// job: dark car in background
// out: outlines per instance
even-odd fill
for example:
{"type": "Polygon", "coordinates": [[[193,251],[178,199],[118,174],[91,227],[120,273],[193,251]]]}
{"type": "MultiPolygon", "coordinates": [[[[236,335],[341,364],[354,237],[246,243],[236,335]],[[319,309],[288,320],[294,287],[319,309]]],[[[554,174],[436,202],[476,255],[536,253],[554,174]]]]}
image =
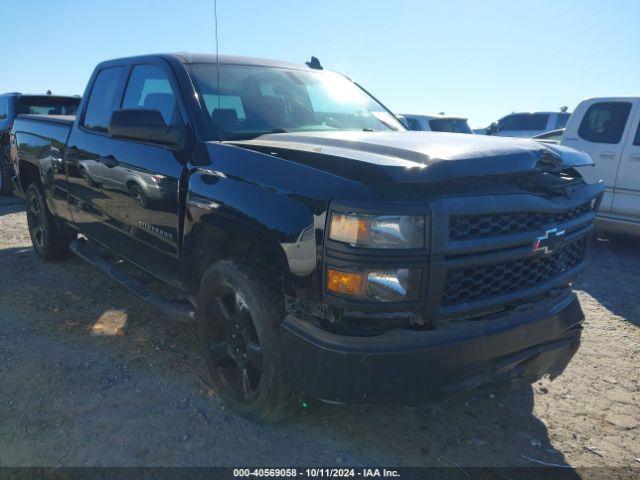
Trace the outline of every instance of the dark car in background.
{"type": "Polygon", "coordinates": [[[80,101],[80,96],[61,96],[49,94],[40,95],[13,93],[0,94],[0,195],[9,195],[13,190],[11,179],[13,175],[11,166],[8,162],[8,151],[10,134],[15,118],[20,114],[57,115],[75,115],[80,101]]]}

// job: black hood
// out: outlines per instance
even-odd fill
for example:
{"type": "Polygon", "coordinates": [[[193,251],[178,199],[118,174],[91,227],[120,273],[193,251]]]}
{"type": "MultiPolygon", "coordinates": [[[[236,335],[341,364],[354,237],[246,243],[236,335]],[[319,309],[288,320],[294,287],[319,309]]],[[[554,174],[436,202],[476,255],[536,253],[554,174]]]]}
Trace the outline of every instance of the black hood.
{"type": "Polygon", "coordinates": [[[252,140],[227,142],[237,146],[274,155],[336,174],[352,178],[365,174],[368,178],[402,183],[433,182],[458,178],[514,174],[550,169],[593,165],[587,154],[563,146],[539,143],[533,140],[476,135],[433,132],[404,132],[323,132],[274,134],[264,135],[252,140]]]}

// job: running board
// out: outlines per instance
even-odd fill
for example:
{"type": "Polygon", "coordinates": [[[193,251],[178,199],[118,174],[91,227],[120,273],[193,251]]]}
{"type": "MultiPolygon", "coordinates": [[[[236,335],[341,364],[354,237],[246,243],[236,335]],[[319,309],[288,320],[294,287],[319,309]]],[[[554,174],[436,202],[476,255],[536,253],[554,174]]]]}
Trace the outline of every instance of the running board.
{"type": "Polygon", "coordinates": [[[178,322],[193,322],[195,316],[193,311],[189,305],[182,304],[166,298],[155,292],[138,280],[128,275],[116,265],[104,258],[92,247],[88,241],[80,238],[72,242],[69,246],[70,250],[78,257],[90,264],[108,276],[113,280],[147,303],[154,309],[169,319],[178,322]]]}

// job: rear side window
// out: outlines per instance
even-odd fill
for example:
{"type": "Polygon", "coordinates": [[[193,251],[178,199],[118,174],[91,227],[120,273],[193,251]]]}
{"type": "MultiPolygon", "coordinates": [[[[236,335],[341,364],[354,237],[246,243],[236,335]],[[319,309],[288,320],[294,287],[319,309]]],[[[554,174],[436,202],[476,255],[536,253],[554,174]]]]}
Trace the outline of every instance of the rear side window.
{"type": "Polygon", "coordinates": [[[97,131],[107,132],[109,122],[111,114],[115,108],[117,101],[116,97],[118,84],[123,68],[121,67],[111,67],[101,70],[97,75],[89,97],[83,124],[85,128],[97,131]]]}
{"type": "Polygon", "coordinates": [[[122,106],[125,109],[146,109],[159,111],[162,115],[164,120],[167,125],[181,125],[182,121],[178,111],[176,99],[168,77],[162,68],[154,65],[137,65],[133,70],[130,76],[126,89],[122,106]]]}
{"type": "Polygon", "coordinates": [[[628,102],[601,102],[593,104],[589,107],[580,125],[578,132],[579,136],[585,140],[592,142],[600,143],[615,144],[619,143],[622,137],[632,105],[628,102]]]}

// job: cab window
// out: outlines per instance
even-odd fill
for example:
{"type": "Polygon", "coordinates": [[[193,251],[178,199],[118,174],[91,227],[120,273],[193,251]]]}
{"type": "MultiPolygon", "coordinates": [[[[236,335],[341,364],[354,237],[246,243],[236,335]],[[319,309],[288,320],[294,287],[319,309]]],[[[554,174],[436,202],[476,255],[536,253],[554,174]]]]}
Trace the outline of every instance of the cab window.
{"type": "Polygon", "coordinates": [[[75,115],[80,102],[80,97],[70,98],[46,96],[22,96],[18,102],[18,113],[23,114],[56,115],[75,115]]]}
{"type": "Polygon", "coordinates": [[[109,122],[111,114],[115,108],[117,101],[116,97],[119,80],[123,69],[122,67],[110,67],[102,70],[98,73],[94,82],[87,105],[83,123],[84,127],[91,130],[103,132],[107,132],[109,122]]]}
{"type": "Polygon", "coordinates": [[[499,131],[536,131],[540,130],[543,131],[546,129],[549,117],[549,114],[535,113],[532,114],[525,113],[521,114],[513,114],[503,118],[499,122],[499,131]]]}
{"type": "Polygon", "coordinates": [[[182,121],[177,106],[175,95],[167,75],[163,69],[154,65],[139,65],[134,67],[129,79],[122,104],[122,109],[141,109],[156,110],[160,112],[164,120],[167,125],[181,125],[182,121]]]}
{"type": "Polygon", "coordinates": [[[631,110],[631,103],[627,102],[600,102],[594,104],[589,107],[580,125],[578,132],[579,136],[585,140],[592,142],[599,143],[616,144],[620,142],[631,110]]]}

